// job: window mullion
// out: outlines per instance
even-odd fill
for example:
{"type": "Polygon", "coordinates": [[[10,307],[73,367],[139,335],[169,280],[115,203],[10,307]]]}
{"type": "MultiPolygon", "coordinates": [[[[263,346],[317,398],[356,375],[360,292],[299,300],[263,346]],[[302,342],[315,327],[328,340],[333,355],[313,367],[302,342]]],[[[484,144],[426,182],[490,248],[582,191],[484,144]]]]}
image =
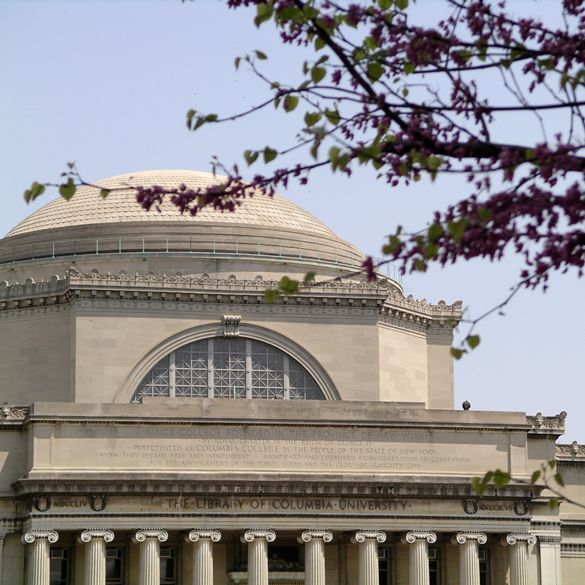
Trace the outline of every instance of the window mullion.
{"type": "Polygon", "coordinates": [[[284,371],[283,374],[284,396],[286,400],[290,399],[290,387],[289,364],[289,358],[285,353],[283,356],[283,367],[284,371]]]}
{"type": "Polygon", "coordinates": [[[214,338],[209,338],[208,343],[208,398],[214,398],[214,338]]]}
{"type": "Polygon", "coordinates": [[[245,372],[246,394],[246,398],[251,400],[252,396],[252,369],[251,340],[246,338],[246,349],[245,372]]]}
{"type": "Polygon", "coordinates": [[[176,381],[175,370],[175,353],[174,351],[169,354],[169,396],[173,399],[175,396],[176,381]]]}

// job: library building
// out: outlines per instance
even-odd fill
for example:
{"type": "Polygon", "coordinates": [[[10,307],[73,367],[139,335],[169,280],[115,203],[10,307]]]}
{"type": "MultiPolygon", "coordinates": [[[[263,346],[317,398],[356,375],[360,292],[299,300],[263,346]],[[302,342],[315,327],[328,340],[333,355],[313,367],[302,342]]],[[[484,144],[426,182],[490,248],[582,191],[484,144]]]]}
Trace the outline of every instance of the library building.
{"type": "Polygon", "coordinates": [[[585,504],[585,445],[562,443],[566,414],[482,411],[454,403],[452,334],[461,316],[461,301],[430,303],[404,295],[400,275],[384,271],[371,283],[358,272],[364,255],[303,209],[283,197],[256,193],[230,214],[207,209],[192,218],[169,203],[147,213],[136,202],[132,186],[203,187],[221,181],[221,177],[193,171],[149,171],[113,177],[79,189],[73,199],[52,201],[15,226],[0,242],[0,585],[582,585],[585,581],[585,510],[576,504],[585,504]],[[545,484],[530,485],[531,474],[555,457],[566,484],[559,506],[548,506],[553,494],[545,484]],[[470,479],[499,468],[521,481],[500,488],[490,484],[481,498],[471,487],[470,479]],[[265,290],[276,288],[283,275],[299,280],[312,271],[315,279],[293,295],[266,302],[265,290]],[[100,188],[112,190],[107,198],[100,197],[100,188]]]}

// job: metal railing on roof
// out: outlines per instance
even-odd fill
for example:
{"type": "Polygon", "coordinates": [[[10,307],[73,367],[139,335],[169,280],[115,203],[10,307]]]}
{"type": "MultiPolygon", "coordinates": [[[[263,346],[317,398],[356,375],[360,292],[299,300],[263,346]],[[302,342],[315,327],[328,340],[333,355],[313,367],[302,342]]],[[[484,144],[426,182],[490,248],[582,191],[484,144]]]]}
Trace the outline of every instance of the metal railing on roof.
{"type": "MultiPolygon", "coordinates": [[[[213,237],[203,235],[195,236],[150,236],[135,235],[124,237],[82,238],[58,240],[42,242],[0,246],[0,265],[21,262],[48,259],[65,260],[80,257],[98,257],[173,256],[197,258],[256,259],[283,260],[289,262],[311,263],[356,272],[360,270],[364,256],[348,246],[333,246],[326,244],[311,242],[297,242],[287,239],[243,237],[224,235],[213,237]]],[[[403,275],[392,265],[388,264],[378,272],[401,284],[403,275]]]]}

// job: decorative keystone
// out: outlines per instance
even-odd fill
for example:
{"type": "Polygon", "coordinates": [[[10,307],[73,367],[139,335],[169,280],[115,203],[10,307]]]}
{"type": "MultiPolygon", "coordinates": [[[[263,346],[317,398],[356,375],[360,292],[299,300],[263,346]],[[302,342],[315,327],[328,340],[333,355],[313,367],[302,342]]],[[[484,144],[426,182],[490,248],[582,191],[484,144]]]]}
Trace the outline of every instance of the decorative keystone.
{"type": "Polygon", "coordinates": [[[224,315],[222,320],[223,326],[223,336],[230,338],[239,337],[239,327],[241,319],[241,316],[237,315],[224,315]]]}

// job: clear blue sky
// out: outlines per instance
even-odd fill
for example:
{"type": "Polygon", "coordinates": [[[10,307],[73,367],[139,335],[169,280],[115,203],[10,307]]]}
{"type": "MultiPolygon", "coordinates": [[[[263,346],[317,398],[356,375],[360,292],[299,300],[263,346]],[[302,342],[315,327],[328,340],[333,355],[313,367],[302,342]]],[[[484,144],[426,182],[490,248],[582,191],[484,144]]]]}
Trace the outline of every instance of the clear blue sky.
{"type": "MultiPolygon", "coordinates": [[[[68,161],[75,161],[87,181],[140,170],[170,168],[210,171],[211,156],[215,154],[227,164],[240,163],[242,150],[269,145],[278,148],[287,145],[295,131],[295,118],[269,113],[239,123],[205,129],[191,135],[184,126],[187,109],[228,114],[259,103],[266,94],[264,87],[245,67],[235,72],[233,59],[259,48],[270,55],[265,68],[274,79],[298,79],[302,59],[297,48],[282,47],[271,26],[256,30],[247,11],[230,12],[220,1],[200,0],[183,4],[179,0],[121,1],[53,1],[0,0],[0,146],[1,192],[0,236],[56,194],[47,192],[34,206],[25,206],[21,195],[33,180],[56,181],[68,161]]],[[[571,274],[553,277],[548,293],[522,291],[506,310],[506,317],[493,317],[479,327],[482,343],[474,353],[456,364],[456,406],[469,399],[474,410],[515,410],[552,415],[564,410],[568,411],[566,442],[585,441],[585,396],[583,380],[584,281],[571,274]]],[[[305,187],[293,185],[282,194],[311,212],[343,238],[354,242],[362,251],[378,255],[383,239],[399,223],[411,229],[424,227],[434,210],[467,194],[464,182],[442,179],[433,184],[421,182],[414,187],[390,188],[364,169],[347,178],[324,171],[305,187]]],[[[518,261],[511,257],[499,264],[477,261],[404,278],[405,293],[434,302],[462,300],[475,317],[504,298],[518,276],[518,261]]],[[[534,126],[517,122],[512,129],[516,137],[533,137],[534,126]]],[[[538,9],[553,10],[556,2],[545,2],[538,9]]],[[[429,15],[436,3],[422,2],[429,15]]],[[[531,10],[534,2],[514,2],[531,10]]]]}

